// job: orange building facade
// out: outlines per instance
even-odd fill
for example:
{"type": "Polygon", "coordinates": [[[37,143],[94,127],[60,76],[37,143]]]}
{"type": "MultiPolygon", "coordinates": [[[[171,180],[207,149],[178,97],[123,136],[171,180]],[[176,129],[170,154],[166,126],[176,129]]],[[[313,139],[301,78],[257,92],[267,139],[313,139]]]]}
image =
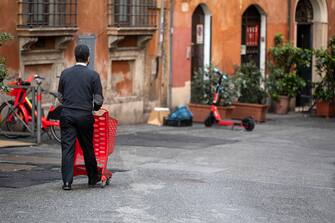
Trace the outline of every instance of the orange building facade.
{"type": "MultiPolygon", "coordinates": [[[[335,0],[288,0],[284,1],[252,0],[229,1],[225,0],[215,1],[207,0],[183,0],[174,2],[173,37],[172,65],[171,86],[171,102],[173,106],[190,103],[191,94],[191,78],[194,71],[200,67],[205,67],[211,63],[229,74],[233,73],[233,66],[252,60],[257,63],[264,76],[266,74],[268,50],[273,46],[274,36],[278,33],[282,33],[286,39],[292,42],[295,46],[314,49],[326,47],[328,39],[335,34],[335,0]]],[[[317,76],[313,68],[304,78],[308,80],[316,80],[317,76]]]]}
{"type": "MultiPolygon", "coordinates": [[[[204,67],[210,63],[231,74],[234,66],[252,60],[256,62],[263,74],[266,75],[268,49],[273,45],[274,34],[281,33],[297,46],[313,48],[325,47],[329,38],[335,34],[335,0],[239,0],[235,1],[221,0],[108,0],[98,1],[76,0],[0,0],[0,32],[10,32],[15,38],[0,47],[0,55],[5,57],[9,73],[9,78],[26,77],[34,72],[46,76],[45,87],[53,91],[57,90],[58,76],[64,68],[71,66],[75,63],[73,51],[76,44],[84,43],[90,46],[92,62],[90,66],[99,72],[103,83],[106,108],[123,123],[137,123],[144,122],[149,112],[156,106],[167,106],[171,108],[183,104],[189,104],[191,96],[191,78],[194,71],[200,67],[204,67]]],[[[313,68],[305,78],[314,80],[316,76],[313,68]]]]}
{"type": "Polygon", "coordinates": [[[75,63],[73,51],[77,43],[84,43],[90,47],[91,59],[90,67],[94,69],[100,74],[104,89],[105,103],[104,107],[123,123],[140,123],[144,121],[145,114],[155,105],[159,105],[160,98],[160,82],[158,65],[160,61],[157,49],[159,44],[157,26],[160,9],[155,0],[124,1],[116,0],[89,1],[84,0],[0,0],[0,32],[7,32],[13,35],[14,39],[9,41],[0,48],[0,55],[5,57],[10,79],[19,77],[26,78],[32,74],[40,74],[46,78],[44,87],[53,91],[57,91],[59,75],[63,69],[71,66],[75,63]]]}

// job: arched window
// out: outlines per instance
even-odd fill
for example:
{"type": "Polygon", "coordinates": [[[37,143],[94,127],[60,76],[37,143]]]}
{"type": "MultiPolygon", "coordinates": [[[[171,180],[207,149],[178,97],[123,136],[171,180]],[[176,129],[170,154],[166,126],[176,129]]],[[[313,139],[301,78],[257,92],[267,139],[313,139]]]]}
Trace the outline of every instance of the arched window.
{"type": "Polygon", "coordinates": [[[296,11],[296,22],[301,23],[311,23],[313,20],[313,7],[310,1],[308,0],[300,0],[298,3],[296,11]]]}
{"type": "Polygon", "coordinates": [[[252,5],[243,13],[242,20],[242,45],[244,49],[242,54],[241,61],[243,63],[253,62],[254,63],[259,67],[260,67],[260,44],[261,22],[261,15],[258,9],[253,5],[252,5]]]}

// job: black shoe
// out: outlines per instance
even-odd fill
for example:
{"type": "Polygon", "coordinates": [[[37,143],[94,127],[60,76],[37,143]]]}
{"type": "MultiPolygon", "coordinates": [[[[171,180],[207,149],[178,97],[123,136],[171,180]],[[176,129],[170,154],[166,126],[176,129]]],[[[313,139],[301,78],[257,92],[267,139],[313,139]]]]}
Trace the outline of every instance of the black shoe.
{"type": "Polygon", "coordinates": [[[71,184],[69,183],[64,183],[62,187],[63,190],[71,190],[71,184]]]}
{"type": "Polygon", "coordinates": [[[88,187],[94,187],[97,183],[101,181],[101,174],[99,173],[97,177],[93,179],[89,179],[88,185],[90,186],[88,187]]]}

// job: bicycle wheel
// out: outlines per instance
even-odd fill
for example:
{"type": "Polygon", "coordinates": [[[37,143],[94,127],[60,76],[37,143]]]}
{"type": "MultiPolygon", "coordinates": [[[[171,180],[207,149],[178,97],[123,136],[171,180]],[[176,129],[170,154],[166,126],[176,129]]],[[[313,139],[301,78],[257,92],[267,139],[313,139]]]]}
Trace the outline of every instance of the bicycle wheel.
{"type": "MultiPolygon", "coordinates": [[[[49,112],[47,119],[48,120],[54,121],[58,121],[59,123],[60,118],[61,106],[57,106],[52,112],[49,112]]],[[[54,125],[56,126],[50,126],[50,131],[54,139],[59,143],[61,143],[61,135],[60,128],[59,124],[58,126],[54,125]]]]}
{"type": "MultiPolygon", "coordinates": [[[[12,111],[9,106],[14,104],[13,101],[7,101],[7,103],[5,102],[1,104],[0,108],[1,126],[0,125],[1,130],[9,132],[22,132],[26,131],[26,127],[23,122],[24,120],[24,114],[20,108],[19,107],[15,108],[15,111],[12,111]],[[6,118],[6,121],[1,119],[6,118]]],[[[16,135],[16,136],[8,134],[3,134],[8,138],[17,138],[20,137],[16,135]]]]}
{"type": "Polygon", "coordinates": [[[55,140],[59,143],[61,143],[61,136],[60,127],[56,126],[51,126],[50,129],[52,135],[55,140]]]}
{"type": "MultiPolygon", "coordinates": [[[[6,120],[3,120],[7,115],[9,111],[8,105],[6,103],[2,103],[0,107],[0,126],[1,130],[6,131],[8,131],[6,120]]],[[[8,103],[10,103],[9,101],[8,103]]]]}

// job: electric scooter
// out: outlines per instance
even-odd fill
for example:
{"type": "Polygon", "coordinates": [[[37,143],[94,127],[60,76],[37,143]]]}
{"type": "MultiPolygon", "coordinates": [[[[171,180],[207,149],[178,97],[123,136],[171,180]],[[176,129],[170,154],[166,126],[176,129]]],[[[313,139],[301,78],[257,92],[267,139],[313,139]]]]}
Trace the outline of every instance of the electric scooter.
{"type": "Polygon", "coordinates": [[[218,76],[219,74],[219,79],[216,84],[214,96],[213,101],[211,107],[211,111],[209,115],[204,122],[204,123],[206,127],[210,127],[215,124],[219,125],[220,126],[231,126],[233,129],[236,125],[236,127],[240,127],[245,129],[247,131],[251,131],[253,130],[255,126],[255,122],[253,118],[251,117],[247,117],[242,120],[243,121],[227,119],[222,119],[220,114],[218,111],[217,105],[218,105],[220,100],[219,99],[220,92],[222,92],[222,82],[223,80],[227,80],[228,78],[226,75],[216,68],[215,67],[214,71],[218,76]]]}

